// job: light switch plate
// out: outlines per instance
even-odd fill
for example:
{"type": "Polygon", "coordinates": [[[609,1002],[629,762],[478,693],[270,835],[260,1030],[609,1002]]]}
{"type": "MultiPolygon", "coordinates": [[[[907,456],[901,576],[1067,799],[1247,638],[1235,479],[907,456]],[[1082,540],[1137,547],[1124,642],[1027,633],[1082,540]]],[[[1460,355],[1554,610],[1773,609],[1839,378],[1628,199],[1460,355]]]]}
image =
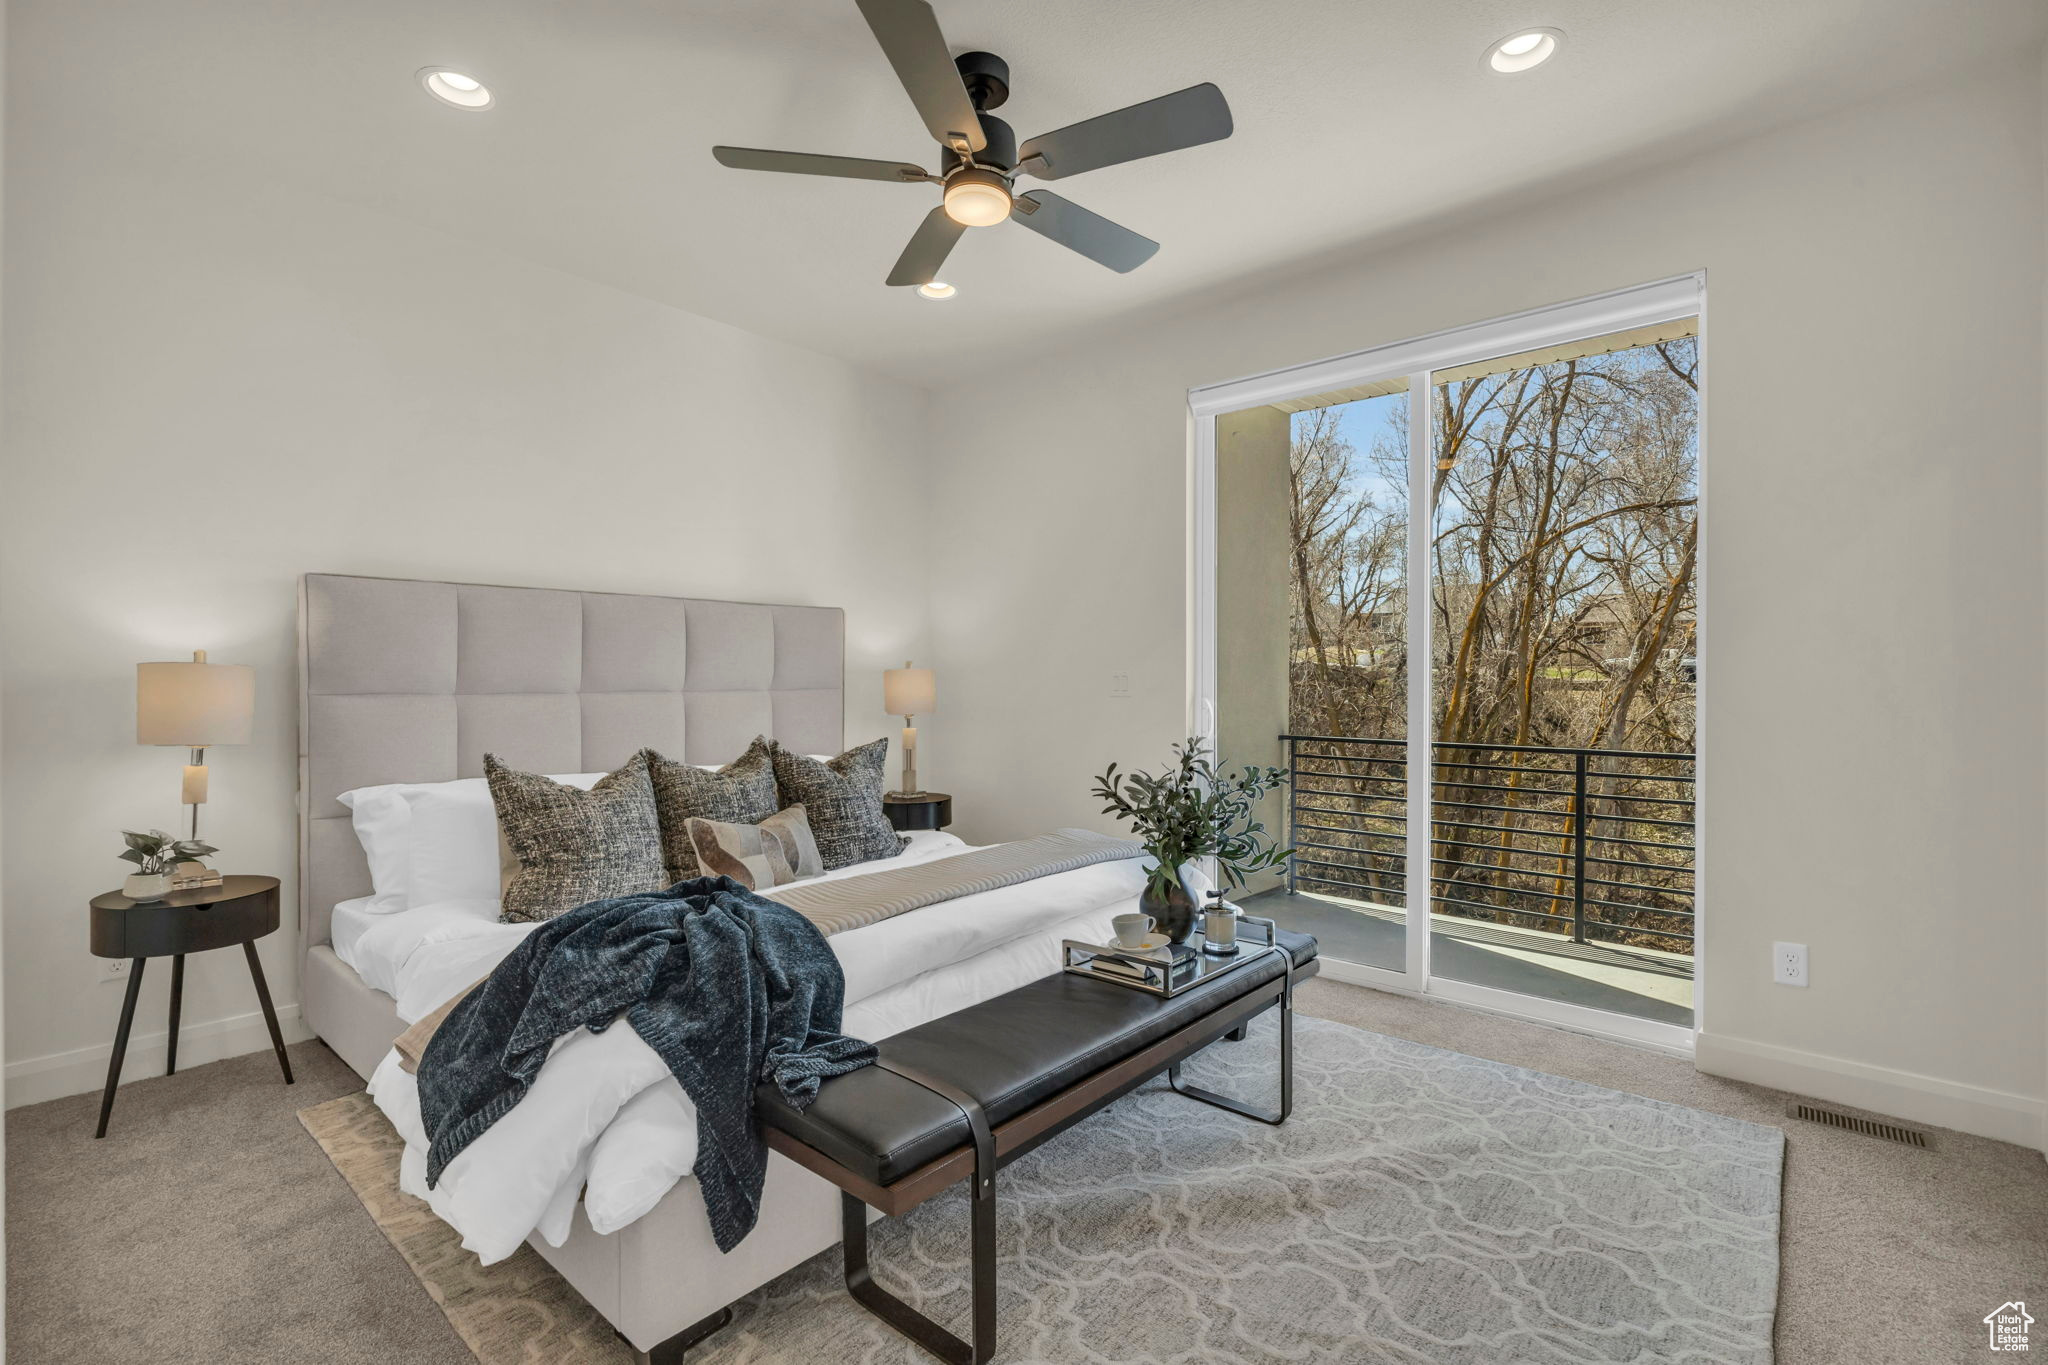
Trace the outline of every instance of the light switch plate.
{"type": "Polygon", "coordinates": [[[1109,693],[1110,697],[1126,698],[1132,695],[1130,676],[1127,672],[1113,672],[1110,676],[1110,686],[1109,693]]]}

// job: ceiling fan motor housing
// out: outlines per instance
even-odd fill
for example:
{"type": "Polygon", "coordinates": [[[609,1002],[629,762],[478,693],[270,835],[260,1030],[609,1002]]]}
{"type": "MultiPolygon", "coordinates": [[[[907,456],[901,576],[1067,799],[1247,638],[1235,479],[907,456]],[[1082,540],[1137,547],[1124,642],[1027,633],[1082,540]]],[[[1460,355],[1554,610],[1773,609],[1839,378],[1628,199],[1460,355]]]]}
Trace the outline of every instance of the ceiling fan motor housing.
{"type": "MultiPolygon", "coordinates": [[[[1010,125],[991,114],[981,113],[979,119],[986,141],[985,147],[974,155],[975,165],[997,170],[1007,174],[1015,168],[1017,160],[1017,139],[1010,125]]],[[[943,178],[965,163],[963,158],[950,148],[940,146],[940,173],[943,178]]]]}
{"type": "Polygon", "coordinates": [[[972,51],[957,56],[954,60],[976,110],[988,110],[1001,106],[1008,98],[1010,72],[1006,60],[988,52],[972,51]]]}

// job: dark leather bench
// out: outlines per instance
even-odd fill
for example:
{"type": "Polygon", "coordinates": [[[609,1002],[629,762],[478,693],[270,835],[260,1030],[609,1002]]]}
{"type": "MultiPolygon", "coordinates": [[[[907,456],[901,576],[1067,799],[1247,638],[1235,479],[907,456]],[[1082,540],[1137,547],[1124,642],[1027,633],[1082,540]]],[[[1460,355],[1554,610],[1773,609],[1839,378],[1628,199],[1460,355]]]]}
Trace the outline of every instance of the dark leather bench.
{"type": "Polygon", "coordinates": [[[1315,939],[1281,930],[1280,949],[1168,999],[1073,974],[1057,974],[885,1039],[876,1065],[826,1081],[807,1111],[792,1110],[769,1085],[757,1093],[756,1111],[771,1147],[840,1187],[847,1288],[855,1299],[942,1360],[980,1365],[993,1355],[995,1331],[995,1174],[999,1168],[1163,1072],[1181,1094],[1269,1123],[1284,1122],[1292,1106],[1292,990],[1317,969],[1315,939]],[[973,1317],[971,1346],[876,1285],[868,1272],[867,1207],[898,1216],[963,1179],[972,1181],[973,1317]],[[1180,1063],[1226,1035],[1241,1036],[1251,1018],[1276,1006],[1280,1011],[1280,1107],[1269,1111],[1180,1082],[1180,1063]]]}

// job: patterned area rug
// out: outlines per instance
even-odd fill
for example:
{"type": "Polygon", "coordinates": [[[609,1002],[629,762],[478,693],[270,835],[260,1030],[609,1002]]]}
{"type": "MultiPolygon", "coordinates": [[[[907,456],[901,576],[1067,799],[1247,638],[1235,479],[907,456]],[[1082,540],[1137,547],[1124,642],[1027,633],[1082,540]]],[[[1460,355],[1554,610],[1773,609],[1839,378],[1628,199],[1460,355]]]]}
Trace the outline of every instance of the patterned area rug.
{"type": "MultiPolygon", "coordinates": [[[[1398,1362],[1402,1365],[1582,1365],[1603,1361],[1762,1364],[1771,1361],[1783,1140],[1781,1131],[1303,1017],[1297,1020],[1295,1115],[1283,1128],[1266,1128],[1149,1085],[1005,1169],[1000,1180],[1000,1360],[1018,1362],[1398,1362]]],[[[305,1110],[301,1118],[485,1365],[516,1361],[607,1362],[630,1359],[606,1325],[530,1248],[486,1271],[460,1250],[455,1234],[395,1186],[398,1139],[364,1095],[305,1110]]],[[[923,1365],[927,1358],[845,1297],[836,1249],[798,1267],[736,1305],[735,1322],[691,1354],[692,1362],[851,1362],[923,1365]]],[[[964,1330],[968,1299],[966,1195],[958,1189],[871,1233],[878,1279],[931,1316],[964,1330]]],[[[1270,1018],[1243,1044],[1218,1044],[1189,1065],[1189,1079],[1226,1092],[1271,1100],[1275,1031],[1270,1018]]]]}

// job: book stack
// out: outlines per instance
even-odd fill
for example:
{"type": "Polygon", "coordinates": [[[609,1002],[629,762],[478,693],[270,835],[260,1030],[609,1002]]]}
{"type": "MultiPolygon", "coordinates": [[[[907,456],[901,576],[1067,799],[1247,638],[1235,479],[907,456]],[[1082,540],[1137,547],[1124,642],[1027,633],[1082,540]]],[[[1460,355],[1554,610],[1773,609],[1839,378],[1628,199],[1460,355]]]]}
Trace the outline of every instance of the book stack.
{"type": "Polygon", "coordinates": [[[170,875],[171,890],[175,892],[219,886],[224,882],[223,874],[197,861],[189,860],[177,864],[170,875]]]}

